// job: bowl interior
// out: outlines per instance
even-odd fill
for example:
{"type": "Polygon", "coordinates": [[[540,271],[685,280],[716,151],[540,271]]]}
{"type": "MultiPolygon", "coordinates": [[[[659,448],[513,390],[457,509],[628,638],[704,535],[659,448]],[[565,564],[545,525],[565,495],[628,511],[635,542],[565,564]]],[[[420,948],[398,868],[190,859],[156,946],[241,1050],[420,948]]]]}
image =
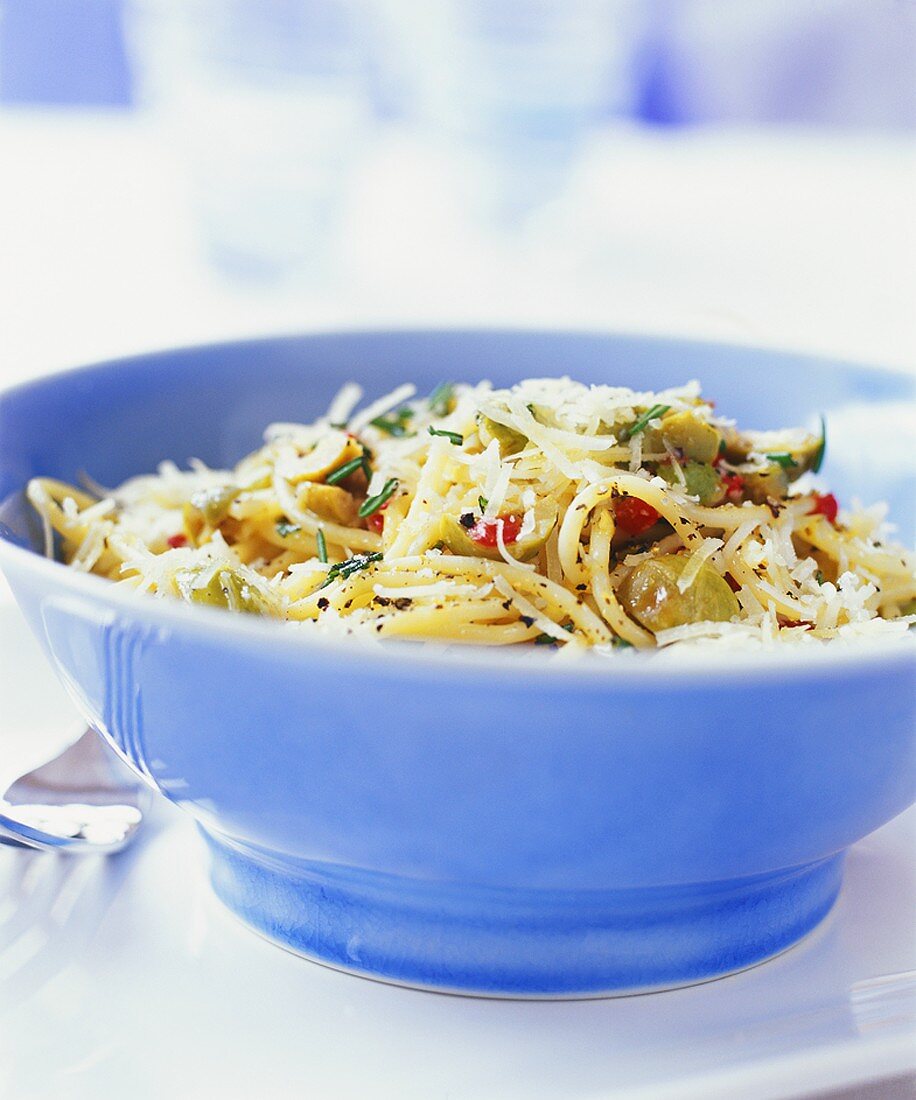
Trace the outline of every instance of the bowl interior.
{"type": "Polygon", "coordinates": [[[910,446],[914,385],[906,375],[881,369],[761,349],[622,335],[488,331],[377,332],[347,333],[268,339],[169,351],[70,372],[12,390],[0,398],[0,500],[4,500],[0,534],[37,548],[40,532],[21,501],[21,490],[30,476],[49,475],[76,482],[83,470],[102,485],[114,485],[131,475],[151,471],[166,457],[182,464],[194,456],[213,466],[228,466],[259,445],[265,425],[273,421],[308,421],[321,414],[344,381],[357,380],[371,399],[409,380],[423,393],[444,380],[489,380],[500,387],[530,376],[569,375],[582,381],[656,390],[697,378],[720,412],[746,427],[766,428],[815,423],[819,412],[827,415],[829,438],[824,477],[843,501],[885,499],[901,532],[910,539],[914,522],[913,463],[910,446]]]}

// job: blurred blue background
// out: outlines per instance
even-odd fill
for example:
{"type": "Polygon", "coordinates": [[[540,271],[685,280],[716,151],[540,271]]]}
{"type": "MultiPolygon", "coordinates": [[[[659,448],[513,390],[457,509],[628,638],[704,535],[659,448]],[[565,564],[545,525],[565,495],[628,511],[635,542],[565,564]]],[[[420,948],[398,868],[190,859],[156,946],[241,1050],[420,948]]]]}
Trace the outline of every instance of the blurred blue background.
{"type": "Polygon", "coordinates": [[[131,104],[131,78],[125,55],[122,0],[4,0],[0,11],[0,100],[9,103],[26,103],[124,106],[131,104]]]}
{"type": "Polygon", "coordinates": [[[345,324],[518,324],[612,326],[750,340],[909,362],[916,353],[916,326],[911,321],[916,269],[913,151],[916,146],[916,0],[0,0],[0,372],[227,334],[345,324]],[[47,324],[48,302],[65,323],[47,324]]]}
{"type": "MultiPolygon", "coordinates": [[[[605,50],[626,56],[626,102],[609,86],[606,101],[594,106],[653,124],[678,125],[735,120],[900,130],[916,128],[916,6],[906,0],[795,0],[650,0],[610,6],[605,50]]],[[[2,0],[0,31],[0,102],[131,107],[138,99],[125,45],[125,11],[129,0],[2,0]]],[[[466,8],[497,12],[483,32],[495,39],[513,34],[521,40],[544,15],[543,0],[486,3],[479,0],[456,0],[466,8]]],[[[410,112],[396,91],[400,59],[380,32],[369,60],[376,70],[374,106],[382,116],[410,112]]],[[[402,26],[428,21],[424,8],[445,8],[437,0],[378,1],[359,14],[383,23],[398,8],[402,26]]],[[[280,7],[272,0],[247,0],[251,12],[269,21],[280,7]]],[[[302,6],[315,12],[331,6],[315,0],[302,6]]]]}

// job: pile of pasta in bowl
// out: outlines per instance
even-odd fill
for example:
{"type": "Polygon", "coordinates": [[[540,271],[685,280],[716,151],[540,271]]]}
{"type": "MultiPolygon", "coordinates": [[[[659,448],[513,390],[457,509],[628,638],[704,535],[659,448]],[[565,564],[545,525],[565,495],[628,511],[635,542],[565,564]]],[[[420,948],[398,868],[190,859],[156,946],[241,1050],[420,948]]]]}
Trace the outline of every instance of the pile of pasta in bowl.
{"type": "Polygon", "coordinates": [[[312,424],[278,423],[267,428],[264,445],[228,471],[164,462],[155,474],[135,477],[113,490],[36,478],[28,487],[29,499],[45,521],[48,547],[71,566],[159,596],[281,619],[317,630],[488,645],[529,645],[607,653],[705,640],[792,641],[905,632],[913,617],[916,580],[912,553],[888,541],[880,509],[841,509],[835,496],[815,486],[826,444],[825,430],[747,431],[717,414],[696,383],[655,393],[556,379],[529,379],[507,389],[449,383],[420,398],[409,384],[363,407],[360,387],[345,385],[325,415],[312,424]]]}

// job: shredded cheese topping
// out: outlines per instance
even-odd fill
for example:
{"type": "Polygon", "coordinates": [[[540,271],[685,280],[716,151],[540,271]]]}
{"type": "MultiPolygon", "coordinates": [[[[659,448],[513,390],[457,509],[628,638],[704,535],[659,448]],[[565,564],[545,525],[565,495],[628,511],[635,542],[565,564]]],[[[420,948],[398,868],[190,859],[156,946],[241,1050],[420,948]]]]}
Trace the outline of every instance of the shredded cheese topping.
{"type": "Polygon", "coordinates": [[[656,393],[557,379],[530,379],[500,391],[487,384],[442,386],[425,399],[408,383],[358,409],[364,392],[349,382],[314,424],[282,423],[268,426],[264,445],[231,470],[213,470],[196,461],[185,471],[169,462],[108,492],[93,484],[91,493],[47,478],[30,482],[27,494],[44,521],[48,553],[57,534],[57,549],[69,565],[151,593],[345,632],[492,645],[536,644],[599,653],[704,642],[824,640],[877,628],[900,633],[913,621],[914,556],[886,540],[881,509],[838,511],[834,496],[815,491],[808,471],[819,470],[825,439],[802,431],[741,433],[702,398],[697,382],[656,393]]]}

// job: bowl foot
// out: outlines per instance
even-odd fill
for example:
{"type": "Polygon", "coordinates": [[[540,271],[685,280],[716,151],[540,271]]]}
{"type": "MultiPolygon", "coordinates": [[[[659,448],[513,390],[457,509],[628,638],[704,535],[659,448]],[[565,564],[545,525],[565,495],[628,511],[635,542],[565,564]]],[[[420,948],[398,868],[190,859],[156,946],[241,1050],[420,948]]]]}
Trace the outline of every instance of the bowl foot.
{"type": "Polygon", "coordinates": [[[694,984],[741,970],[779,954],[812,930],[830,910],[840,888],[843,854],[801,867],[766,875],[698,886],[585,892],[501,890],[422,881],[306,862],[240,845],[202,830],[211,852],[211,880],[217,896],[247,924],[276,943],[309,959],[360,975],[419,988],[487,996],[556,998],[631,994],[694,984]]]}

